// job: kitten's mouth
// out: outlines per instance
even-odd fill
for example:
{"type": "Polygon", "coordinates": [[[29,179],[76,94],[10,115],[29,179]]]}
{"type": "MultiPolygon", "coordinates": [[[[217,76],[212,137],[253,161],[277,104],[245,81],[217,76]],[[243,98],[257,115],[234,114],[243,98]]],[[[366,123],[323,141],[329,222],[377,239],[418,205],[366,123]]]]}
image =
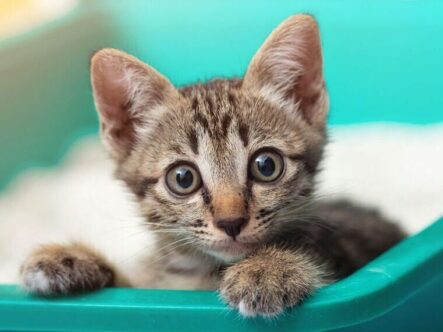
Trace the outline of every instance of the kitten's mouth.
{"type": "Polygon", "coordinates": [[[257,243],[235,240],[230,239],[230,240],[219,241],[215,242],[208,246],[208,250],[210,254],[214,256],[222,259],[226,261],[233,261],[239,259],[243,257],[249,253],[257,247],[257,243]]]}

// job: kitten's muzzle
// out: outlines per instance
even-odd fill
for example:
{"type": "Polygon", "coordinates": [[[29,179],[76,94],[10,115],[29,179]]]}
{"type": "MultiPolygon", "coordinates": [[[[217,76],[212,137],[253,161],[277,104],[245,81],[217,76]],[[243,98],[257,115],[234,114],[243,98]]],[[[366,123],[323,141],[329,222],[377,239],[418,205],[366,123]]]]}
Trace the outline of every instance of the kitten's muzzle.
{"type": "Polygon", "coordinates": [[[234,239],[239,235],[241,231],[247,223],[248,220],[245,218],[235,218],[231,219],[220,219],[215,221],[215,226],[224,231],[226,234],[234,239]]]}

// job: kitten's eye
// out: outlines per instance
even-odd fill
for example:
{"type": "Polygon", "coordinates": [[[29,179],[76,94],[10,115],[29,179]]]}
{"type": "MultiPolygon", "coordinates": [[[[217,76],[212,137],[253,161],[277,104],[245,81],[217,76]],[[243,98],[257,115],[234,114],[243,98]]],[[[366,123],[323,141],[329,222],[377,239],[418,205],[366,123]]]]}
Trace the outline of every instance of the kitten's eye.
{"type": "Polygon", "coordinates": [[[250,171],[252,176],[256,181],[263,182],[270,182],[275,180],[282,174],[284,167],[284,163],[282,157],[277,152],[271,151],[261,151],[252,158],[250,167],[250,171]]]}
{"type": "Polygon", "coordinates": [[[197,170],[193,167],[189,165],[184,164],[175,166],[169,170],[166,176],[166,183],[169,189],[174,193],[178,195],[188,195],[196,191],[201,185],[201,178],[197,170]]]}

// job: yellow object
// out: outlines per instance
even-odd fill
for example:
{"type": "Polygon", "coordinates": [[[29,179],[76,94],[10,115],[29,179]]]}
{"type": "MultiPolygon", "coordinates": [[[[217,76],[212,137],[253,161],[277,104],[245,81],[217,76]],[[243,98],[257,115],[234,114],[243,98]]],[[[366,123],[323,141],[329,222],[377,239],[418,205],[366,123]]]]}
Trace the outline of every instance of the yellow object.
{"type": "Polygon", "coordinates": [[[0,0],[0,39],[7,37],[29,30],[42,23],[55,18],[66,13],[68,11],[73,8],[77,1],[73,0],[0,0]]]}

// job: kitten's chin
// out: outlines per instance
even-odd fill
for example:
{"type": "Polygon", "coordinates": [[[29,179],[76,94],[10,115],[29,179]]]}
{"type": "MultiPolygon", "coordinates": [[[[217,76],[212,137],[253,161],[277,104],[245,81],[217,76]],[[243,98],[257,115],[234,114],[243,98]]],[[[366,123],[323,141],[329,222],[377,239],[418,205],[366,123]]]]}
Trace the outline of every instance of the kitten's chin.
{"type": "Polygon", "coordinates": [[[254,246],[234,241],[228,242],[230,243],[216,244],[212,245],[206,249],[208,254],[225,263],[234,263],[242,259],[254,249],[254,246]]]}

